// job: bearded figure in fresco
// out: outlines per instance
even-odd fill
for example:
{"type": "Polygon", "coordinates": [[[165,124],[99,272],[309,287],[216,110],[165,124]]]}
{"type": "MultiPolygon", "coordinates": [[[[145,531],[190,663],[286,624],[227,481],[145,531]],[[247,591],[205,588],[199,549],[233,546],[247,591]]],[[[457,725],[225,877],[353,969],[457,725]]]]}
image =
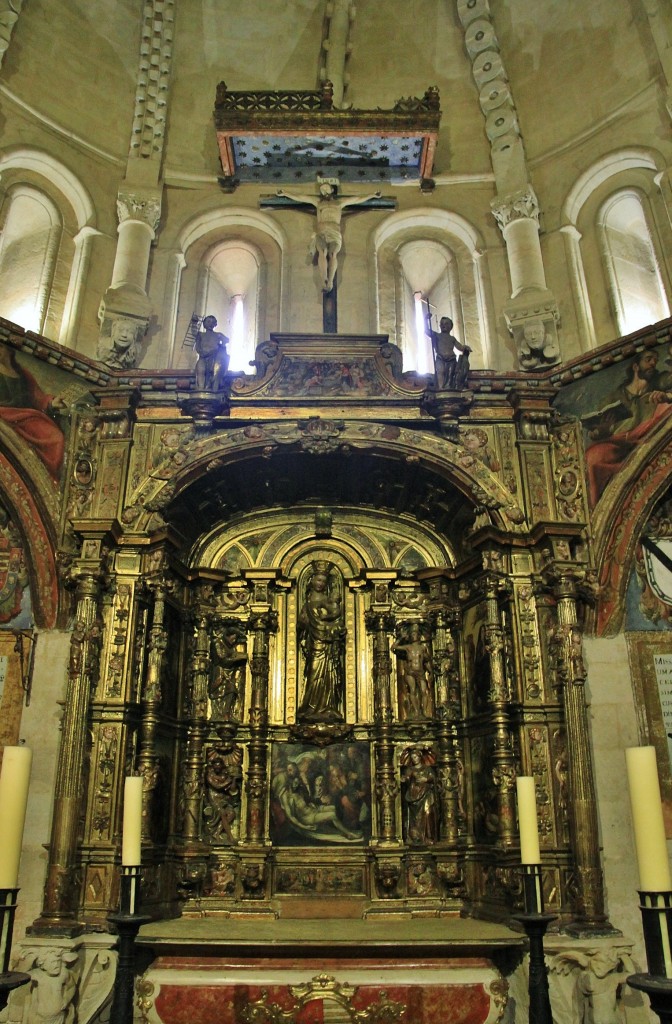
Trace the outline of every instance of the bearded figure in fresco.
{"type": "Polygon", "coordinates": [[[317,721],[342,721],[345,683],[344,648],[345,634],[341,579],[336,569],[328,562],[319,560],[313,563],[304,601],[298,618],[298,638],[304,658],[304,688],[299,713],[299,718],[317,721]]]}

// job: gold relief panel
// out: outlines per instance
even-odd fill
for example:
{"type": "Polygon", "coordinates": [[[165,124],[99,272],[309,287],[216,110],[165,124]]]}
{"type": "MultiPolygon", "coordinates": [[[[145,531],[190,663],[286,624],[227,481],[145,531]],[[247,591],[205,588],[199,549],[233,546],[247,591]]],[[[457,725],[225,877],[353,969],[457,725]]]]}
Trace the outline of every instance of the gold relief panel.
{"type": "Polygon", "coordinates": [[[544,450],[523,450],[522,455],[525,472],[526,488],[531,520],[549,519],[553,516],[549,496],[551,492],[546,454],[544,450]]]}

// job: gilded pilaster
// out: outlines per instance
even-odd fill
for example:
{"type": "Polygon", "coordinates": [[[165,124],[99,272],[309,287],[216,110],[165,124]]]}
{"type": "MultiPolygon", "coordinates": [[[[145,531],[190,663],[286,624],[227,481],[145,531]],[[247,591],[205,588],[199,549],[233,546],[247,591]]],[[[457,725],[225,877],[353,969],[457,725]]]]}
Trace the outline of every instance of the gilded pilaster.
{"type": "Polygon", "coordinates": [[[394,747],[392,739],[391,666],[389,635],[394,629],[394,618],[388,608],[375,606],[366,613],[366,626],[373,639],[373,678],[375,698],[374,716],[375,720],[375,788],[378,799],[379,816],[378,827],[380,845],[397,845],[399,841],[399,827],[396,817],[396,798],[399,789],[394,767],[394,747]]]}
{"type": "Polygon", "coordinates": [[[497,792],[498,842],[504,846],[511,846],[516,840],[514,791],[516,771],[510,716],[510,693],[505,667],[505,641],[500,604],[501,597],[508,594],[508,586],[503,578],[495,574],[488,574],[481,580],[486,616],[484,629],[485,649],[489,659],[490,677],[490,689],[488,694],[489,714],[493,729],[493,747],[492,780],[497,792]]]}
{"type": "Polygon", "coordinates": [[[248,770],[246,783],[247,795],[247,842],[253,844],[261,844],[266,834],[265,808],[266,796],[268,714],[268,689],[270,665],[270,637],[278,630],[278,614],[269,608],[258,611],[253,611],[250,620],[250,628],[253,634],[253,649],[251,661],[251,697],[249,717],[250,732],[248,770]]]}
{"type": "Polygon", "coordinates": [[[77,858],[83,795],[86,789],[81,780],[87,777],[87,747],[89,740],[91,699],[98,677],[102,628],[99,606],[103,578],[99,560],[95,563],[82,560],[72,572],[71,577],[76,586],[76,616],[71,638],[67,685],[56,779],[52,829],[43,913],[36,925],[37,930],[54,928],[70,930],[77,929],[78,896],[81,879],[77,867],[77,858]]]}
{"type": "Polygon", "coordinates": [[[570,568],[555,565],[547,570],[547,579],[556,601],[557,626],[551,644],[558,681],[562,687],[567,737],[568,809],[575,868],[574,884],[568,887],[575,898],[575,929],[583,931],[602,931],[611,929],[605,911],[603,877],[596,837],[599,831],[585,689],[587,674],[583,657],[582,632],[578,622],[577,605],[579,590],[586,582],[586,574],[578,574],[570,568]]]}

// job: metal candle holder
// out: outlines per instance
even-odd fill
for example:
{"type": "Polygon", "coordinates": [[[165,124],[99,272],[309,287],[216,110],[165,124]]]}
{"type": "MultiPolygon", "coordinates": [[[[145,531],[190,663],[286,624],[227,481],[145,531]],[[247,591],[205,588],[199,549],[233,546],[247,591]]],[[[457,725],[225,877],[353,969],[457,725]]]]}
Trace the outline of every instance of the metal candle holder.
{"type": "Polygon", "coordinates": [[[640,891],[640,906],[648,969],[648,973],[639,973],[627,978],[629,986],[644,991],[649,995],[652,1008],[664,1024],[672,1023],[672,942],[671,938],[672,912],[672,891],[640,891]]]}
{"type": "Polygon", "coordinates": [[[136,965],[135,940],[140,927],[152,919],[139,913],[141,892],[141,866],[125,866],[121,868],[120,891],[120,910],[118,914],[110,915],[109,920],[116,929],[119,936],[117,971],[115,977],[113,999],[109,1024],[132,1024],[133,1013],[136,965]]]}
{"type": "Polygon", "coordinates": [[[529,1024],[552,1024],[552,1018],[547,971],[545,960],[543,940],[549,923],[556,919],[556,915],[544,914],[541,864],[523,864],[523,882],[525,906],[525,913],[514,915],[514,919],[521,922],[529,939],[529,1024]]]}
{"type": "Polygon", "coordinates": [[[22,972],[13,972],[9,970],[14,922],[17,904],[18,888],[0,888],[0,1009],[4,1009],[7,1004],[11,991],[30,981],[30,975],[22,972]]]}

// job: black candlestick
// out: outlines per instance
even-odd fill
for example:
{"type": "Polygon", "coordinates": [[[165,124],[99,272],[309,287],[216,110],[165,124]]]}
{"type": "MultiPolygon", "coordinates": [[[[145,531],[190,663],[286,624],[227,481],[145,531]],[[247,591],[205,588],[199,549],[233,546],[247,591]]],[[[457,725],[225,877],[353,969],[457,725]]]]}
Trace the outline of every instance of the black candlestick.
{"type": "Polygon", "coordinates": [[[11,953],[14,921],[17,904],[18,888],[0,888],[0,1009],[4,1009],[7,1004],[11,991],[30,981],[30,974],[9,971],[11,953]]]}
{"type": "Polygon", "coordinates": [[[543,940],[549,924],[556,919],[556,915],[543,913],[543,890],[540,864],[523,864],[523,872],[525,907],[525,913],[514,915],[514,919],[521,922],[529,939],[529,1024],[552,1024],[552,1015],[543,940]]]}
{"type": "Polygon", "coordinates": [[[120,889],[120,910],[118,914],[110,915],[108,919],[116,929],[119,935],[118,958],[110,1020],[110,1024],[132,1024],[133,1018],[136,958],[135,951],[135,940],[140,927],[152,919],[148,916],[140,914],[140,866],[122,866],[120,889]]]}
{"type": "Polygon", "coordinates": [[[664,1024],[672,1024],[672,945],[671,936],[672,914],[672,891],[640,891],[640,906],[648,969],[648,973],[638,973],[626,979],[631,987],[646,992],[649,996],[652,1008],[664,1024]]]}

